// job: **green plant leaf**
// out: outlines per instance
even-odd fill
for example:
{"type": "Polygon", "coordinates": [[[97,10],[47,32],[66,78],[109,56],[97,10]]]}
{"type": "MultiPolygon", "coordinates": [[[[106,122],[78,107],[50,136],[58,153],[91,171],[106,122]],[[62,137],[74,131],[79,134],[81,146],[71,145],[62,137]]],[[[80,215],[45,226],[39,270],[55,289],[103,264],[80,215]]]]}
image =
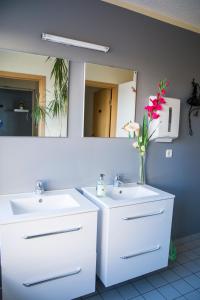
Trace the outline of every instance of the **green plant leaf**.
{"type": "Polygon", "coordinates": [[[47,114],[48,116],[48,110],[44,107],[39,104],[39,97],[37,94],[35,97],[35,100],[32,111],[32,118],[34,123],[37,128],[38,126],[40,121],[45,121],[46,117],[47,114]]]}
{"type": "MultiPolygon", "coordinates": [[[[54,118],[54,117],[58,117],[66,113],[67,109],[68,97],[68,65],[65,59],[59,58],[54,58],[54,62],[53,67],[51,73],[51,78],[54,78],[54,99],[52,99],[49,103],[48,107],[50,115],[54,118]]],[[[49,56],[47,60],[51,59],[50,58],[49,56]]]]}
{"type": "Polygon", "coordinates": [[[144,114],[143,118],[142,133],[142,142],[145,148],[145,151],[148,143],[148,119],[146,114],[144,114]]]}

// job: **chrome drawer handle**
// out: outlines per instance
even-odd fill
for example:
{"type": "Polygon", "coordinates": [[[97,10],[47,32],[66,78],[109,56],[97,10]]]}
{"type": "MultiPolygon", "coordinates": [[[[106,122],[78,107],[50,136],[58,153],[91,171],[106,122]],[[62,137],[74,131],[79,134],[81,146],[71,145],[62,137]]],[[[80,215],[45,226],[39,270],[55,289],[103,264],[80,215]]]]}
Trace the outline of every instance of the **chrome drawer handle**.
{"type": "Polygon", "coordinates": [[[153,252],[158,250],[162,247],[159,245],[156,246],[156,247],[145,250],[132,254],[125,256],[119,257],[122,259],[127,259],[131,258],[145,254],[153,252]]]}
{"type": "Polygon", "coordinates": [[[47,236],[60,234],[72,232],[81,230],[82,228],[82,226],[77,227],[71,228],[64,230],[62,230],[51,232],[42,233],[33,235],[29,235],[22,237],[25,239],[30,239],[42,237],[47,236]]]}
{"type": "Polygon", "coordinates": [[[121,219],[126,220],[129,221],[127,220],[132,220],[142,218],[153,216],[162,214],[164,213],[164,209],[161,209],[161,210],[146,214],[138,215],[130,217],[124,217],[121,219]]]}
{"type": "Polygon", "coordinates": [[[34,286],[40,284],[54,280],[64,278],[70,276],[75,275],[81,272],[81,268],[77,268],[76,270],[63,274],[51,277],[46,277],[48,278],[41,279],[37,281],[32,281],[23,283],[23,286],[28,287],[34,286]]]}

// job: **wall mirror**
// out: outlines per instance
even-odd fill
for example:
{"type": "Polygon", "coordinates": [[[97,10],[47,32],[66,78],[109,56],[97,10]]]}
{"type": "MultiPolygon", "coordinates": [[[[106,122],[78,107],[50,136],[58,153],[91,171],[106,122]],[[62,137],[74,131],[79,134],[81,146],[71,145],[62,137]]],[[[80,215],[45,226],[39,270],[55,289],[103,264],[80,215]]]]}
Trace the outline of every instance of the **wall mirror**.
{"type": "Polygon", "coordinates": [[[51,57],[37,55],[20,52],[8,51],[0,51],[0,136],[25,136],[48,137],[67,137],[68,96],[69,68],[69,61],[61,58],[51,57]]]}
{"type": "Polygon", "coordinates": [[[127,133],[122,128],[125,123],[135,120],[136,92],[137,72],[132,70],[118,68],[94,64],[86,63],[85,66],[85,91],[84,114],[84,122],[83,137],[127,137],[127,133]]]}

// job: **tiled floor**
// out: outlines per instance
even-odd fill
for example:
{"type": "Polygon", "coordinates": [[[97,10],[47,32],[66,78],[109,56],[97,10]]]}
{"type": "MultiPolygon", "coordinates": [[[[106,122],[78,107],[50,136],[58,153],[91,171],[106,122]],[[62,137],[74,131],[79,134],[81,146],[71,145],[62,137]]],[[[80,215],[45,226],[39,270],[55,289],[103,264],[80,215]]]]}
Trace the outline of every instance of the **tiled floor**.
{"type": "Polygon", "coordinates": [[[200,233],[177,240],[176,243],[178,254],[177,261],[169,266],[167,269],[161,270],[133,280],[128,281],[118,285],[107,288],[105,288],[101,282],[97,279],[96,293],[78,299],[91,300],[127,300],[131,299],[138,300],[171,300],[175,299],[180,300],[200,300],[200,233]]]}

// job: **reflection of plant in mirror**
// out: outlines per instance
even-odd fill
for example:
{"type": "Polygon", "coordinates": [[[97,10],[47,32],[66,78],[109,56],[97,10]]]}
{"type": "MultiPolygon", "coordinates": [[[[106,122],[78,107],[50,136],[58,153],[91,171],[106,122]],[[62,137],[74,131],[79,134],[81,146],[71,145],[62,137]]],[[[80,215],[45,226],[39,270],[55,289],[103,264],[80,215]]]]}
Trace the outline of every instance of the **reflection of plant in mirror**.
{"type": "Polygon", "coordinates": [[[46,115],[48,115],[48,110],[47,108],[42,106],[43,105],[40,105],[39,101],[39,97],[38,95],[35,96],[35,100],[32,111],[32,118],[34,123],[37,128],[40,122],[41,121],[45,121],[46,115]]]}
{"type": "MultiPolygon", "coordinates": [[[[51,78],[54,78],[54,99],[52,99],[49,103],[48,108],[49,112],[52,117],[60,117],[65,114],[67,110],[68,90],[68,65],[65,59],[59,58],[55,58],[54,61],[53,67],[51,73],[51,78]]],[[[49,61],[50,57],[48,57],[49,61]]]]}

